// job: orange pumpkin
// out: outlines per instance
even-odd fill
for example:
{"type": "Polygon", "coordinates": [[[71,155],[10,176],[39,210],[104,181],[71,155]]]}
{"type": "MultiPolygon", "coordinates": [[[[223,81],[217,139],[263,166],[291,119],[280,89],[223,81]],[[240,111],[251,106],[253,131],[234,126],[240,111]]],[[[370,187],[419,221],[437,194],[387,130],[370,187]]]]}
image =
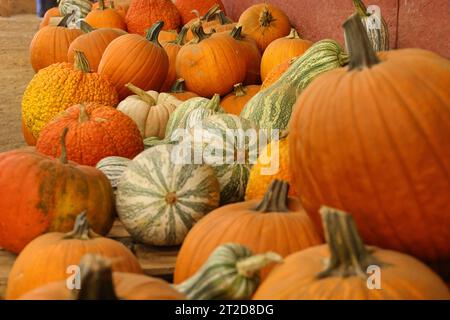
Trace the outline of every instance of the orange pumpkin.
{"type": "MultiPolygon", "coordinates": [[[[294,198],[288,198],[288,183],[277,180],[270,185],[263,200],[255,200],[227,205],[213,211],[200,220],[189,232],[183,243],[177,258],[174,276],[174,283],[180,283],[195,274],[216,248],[222,244],[230,242],[242,244],[248,247],[255,253],[261,253],[272,251],[280,255],[285,256],[302,249],[323,243],[313,224],[301,206],[300,202],[294,198]]],[[[269,273],[273,266],[263,268],[260,278],[264,279],[269,273]]]]}
{"type": "Polygon", "coordinates": [[[123,17],[113,8],[106,8],[104,0],[99,0],[99,7],[91,11],[85,18],[86,23],[90,25],[95,28],[114,28],[124,30],[127,28],[123,17]]]}
{"type": "Polygon", "coordinates": [[[161,30],[158,37],[158,41],[161,43],[171,41],[177,40],[178,34],[176,30],[172,30],[164,31],[166,30],[161,30]]]}
{"type": "Polygon", "coordinates": [[[165,79],[167,75],[169,64],[168,57],[164,50],[158,42],[158,35],[164,23],[159,21],[149,30],[146,38],[133,34],[127,34],[116,39],[111,42],[106,49],[103,55],[98,69],[99,73],[109,78],[114,85],[118,93],[121,100],[122,100],[132,93],[124,86],[128,83],[132,83],[146,91],[151,90],[159,91],[162,85],[161,79],[165,79]]]}
{"type": "Polygon", "coordinates": [[[186,86],[188,90],[196,93],[201,96],[211,98],[214,94],[227,95],[232,89],[234,84],[242,82],[245,78],[246,74],[246,62],[244,57],[239,53],[242,49],[236,42],[234,38],[227,33],[214,34],[211,36],[205,34],[201,25],[197,24],[191,28],[196,38],[189,43],[182,47],[177,56],[176,65],[177,76],[185,79],[186,86]]]}
{"type": "Polygon", "coordinates": [[[404,49],[375,54],[359,18],[354,15],[346,24],[346,37],[350,55],[350,67],[333,70],[314,80],[298,99],[290,122],[290,136],[291,168],[296,186],[305,208],[319,226],[320,220],[316,210],[323,204],[352,212],[362,237],[367,243],[408,253],[428,262],[450,261],[450,179],[446,168],[450,168],[450,150],[449,146],[450,126],[450,61],[431,52],[418,49],[404,49]]]}
{"type": "MultiPolygon", "coordinates": [[[[125,19],[127,11],[128,11],[131,0],[121,0],[117,1],[108,0],[104,0],[104,5],[116,10],[116,12],[120,14],[123,19],[125,19]]],[[[99,9],[100,5],[100,2],[93,3],[92,10],[94,10],[99,9]]]]}
{"type": "Polygon", "coordinates": [[[141,135],[136,125],[132,119],[114,108],[107,106],[103,106],[96,103],[88,103],[74,106],[67,109],[51,122],[45,126],[41,132],[37,141],[36,148],[41,153],[55,157],[58,157],[62,152],[61,148],[57,142],[63,132],[68,129],[66,140],[66,153],[69,160],[85,165],[95,166],[102,159],[109,156],[118,156],[131,159],[144,150],[141,135]]]}
{"type": "Polygon", "coordinates": [[[291,29],[289,19],[283,11],[271,4],[264,3],[254,5],[245,10],[241,15],[239,19],[239,25],[242,25],[242,30],[245,35],[247,35],[255,40],[261,52],[263,52],[270,43],[274,40],[288,35],[291,29]]]}
{"type": "Polygon", "coordinates": [[[181,17],[182,23],[184,25],[191,21],[191,20],[196,18],[196,14],[201,15],[205,15],[209,11],[211,7],[216,6],[223,11],[225,11],[224,5],[221,0],[204,0],[200,1],[196,0],[175,0],[174,3],[177,8],[179,12],[181,17]]]}
{"type": "Polygon", "coordinates": [[[261,90],[263,90],[267,88],[277,81],[287,70],[295,61],[298,58],[297,57],[291,58],[290,58],[283,62],[279,64],[270,71],[265,78],[261,86],[261,90]]]}
{"type": "Polygon", "coordinates": [[[67,28],[67,23],[70,17],[68,14],[57,26],[48,26],[44,27],[37,32],[33,38],[30,45],[30,58],[31,64],[35,72],[37,72],[42,69],[55,63],[68,61],[67,54],[71,42],[84,33],[78,29],[71,29],[67,28]]]}
{"type": "Polygon", "coordinates": [[[80,290],[75,291],[67,289],[67,281],[59,281],[48,284],[31,291],[19,298],[22,300],[127,300],[185,300],[185,297],[168,283],[161,279],[153,278],[138,274],[119,272],[113,272],[111,265],[111,260],[95,254],[89,254],[84,256],[80,262],[81,282],[81,286],[80,290]]]}
{"type": "Polygon", "coordinates": [[[58,7],[54,7],[48,10],[47,10],[43,18],[40,23],[39,28],[39,29],[43,29],[42,28],[49,25],[50,21],[51,18],[56,17],[60,17],[61,15],[61,14],[58,7]]]}
{"type": "Polygon", "coordinates": [[[232,114],[239,115],[247,102],[256,94],[260,91],[260,86],[256,85],[244,86],[240,83],[234,86],[234,91],[228,95],[224,97],[220,104],[225,111],[232,114]]]}
{"type": "Polygon", "coordinates": [[[325,233],[328,245],[317,246],[300,251],[289,256],[264,280],[256,292],[253,298],[257,300],[378,300],[424,300],[431,299],[450,300],[450,293],[444,282],[424,264],[413,257],[397,252],[374,247],[366,248],[359,235],[352,218],[349,214],[329,208],[322,208],[321,210],[325,233]]]}
{"type": "Polygon", "coordinates": [[[178,30],[181,23],[180,15],[177,9],[171,0],[133,0],[131,3],[126,16],[126,23],[129,32],[144,35],[146,34],[148,29],[158,21],[164,21],[164,30],[178,30]]]}
{"type": "Polygon", "coordinates": [[[53,232],[45,234],[35,239],[27,245],[16,259],[9,275],[6,296],[7,299],[16,299],[28,292],[43,285],[57,281],[66,281],[73,274],[74,270],[70,268],[79,264],[82,257],[89,253],[93,253],[102,255],[111,258],[112,262],[112,270],[117,271],[135,273],[143,273],[143,272],[137,259],[130,250],[121,243],[117,241],[97,235],[90,228],[85,215],[79,214],[72,232],[67,233],[53,232]]]}
{"type": "Polygon", "coordinates": [[[296,30],[292,27],[291,32],[288,36],[276,40],[269,44],[263,54],[261,61],[261,79],[264,81],[269,73],[278,65],[289,59],[300,56],[308,49],[314,44],[310,41],[301,39],[298,34],[296,30]]]}
{"type": "Polygon", "coordinates": [[[169,93],[176,98],[182,101],[185,101],[189,99],[194,97],[198,97],[198,95],[192,92],[186,91],[185,88],[185,83],[184,79],[180,78],[179,77],[174,83],[169,93]]]}
{"type": "Polygon", "coordinates": [[[0,154],[0,165],[2,169],[2,175],[0,175],[0,213],[0,247],[15,253],[20,252],[28,243],[41,234],[51,231],[59,231],[66,232],[72,229],[77,214],[82,210],[86,210],[89,221],[95,231],[103,235],[108,233],[112,225],[113,219],[112,191],[109,181],[102,172],[94,168],[80,165],[67,161],[66,154],[62,154],[61,159],[54,159],[37,152],[32,148],[28,147],[0,154]]]}
{"type": "Polygon", "coordinates": [[[196,24],[201,24],[203,28],[208,28],[215,25],[219,23],[217,14],[220,10],[220,6],[218,4],[214,4],[208,11],[206,11],[204,15],[201,15],[195,10],[192,12],[195,13],[197,17],[192,19],[188,22],[184,24],[184,28],[188,29],[186,36],[186,42],[188,42],[194,39],[194,36],[191,30],[195,23],[196,24]]]}
{"type": "Polygon", "coordinates": [[[187,31],[186,27],[182,29],[174,41],[162,42],[162,46],[167,54],[169,59],[169,69],[166,77],[161,89],[162,93],[170,90],[177,78],[176,69],[176,60],[178,53],[184,44],[185,42],[185,38],[187,31]]]}
{"type": "Polygon", "coordinates": [[[95,30],[91,30],[77,38],[72,42],[68,50],[68,54],[67,54],[69,63],[74,63],[75,58],[75,51],[80,51],[84,53],[89,64],[93,72],[97,72],[99,64],[103,54],[107,47],[112,41],[121,36],[126,34],[126,32],[119,29],[105,28],[95,30]]]}

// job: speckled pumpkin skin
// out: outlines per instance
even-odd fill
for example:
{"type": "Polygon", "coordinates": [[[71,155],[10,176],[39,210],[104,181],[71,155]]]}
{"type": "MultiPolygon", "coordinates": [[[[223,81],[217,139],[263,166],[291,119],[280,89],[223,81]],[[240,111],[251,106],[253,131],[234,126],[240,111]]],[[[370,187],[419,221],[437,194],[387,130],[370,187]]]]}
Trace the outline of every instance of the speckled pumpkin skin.
{"type": "Polygon", "coordinates": [[[0,165],[1,169],[0,180],[0,247],[17,254],[32,240],[45,232],[54,231],[68,232],[72,229],[76,216],[86,209],[88,220],[95,232],[103,235],[108,233],[112,225],[114,217],[112,203],[113,195],[110,183],[102,172],[94,168],[78,165],[74,163],[64,164],[58,159],[54,159],[36,152],[32,147],[0,153],[0,165]]]}
{"type": "Polygon", "coordinates": [[[80,110],[79,105],[69,108],[44,128],[37,142],[36,147],[38,151],[50,156],[57,157],[61,155],[61,149],[59,141],[65,127],[69,129],[66,138],[67,155],[69,160],[74,161],[80,164],[94,166],[102,159],[108,156],[119,156],[127,158],[133,158],[143,150],[143,144],[140,132],[132,119],[123,113],[111,107],[103,106],[93,103],[84,105],[89,119],[84,122],[79,122],[80,110]]]}
{"type": "Polygon", "coordinates": [[[22,102],[22,118],[26,126],[37,139],[40,132],[46,124],[62,111],[78,103],[93,102],[109,106],[116,106],[118,103],[118,94],[110,82],[102,76],[96,73],[86,73],[75,69],[73,65],[67,63],[53,64],[37,73],[29,84],[24,94],[22,102]]]}

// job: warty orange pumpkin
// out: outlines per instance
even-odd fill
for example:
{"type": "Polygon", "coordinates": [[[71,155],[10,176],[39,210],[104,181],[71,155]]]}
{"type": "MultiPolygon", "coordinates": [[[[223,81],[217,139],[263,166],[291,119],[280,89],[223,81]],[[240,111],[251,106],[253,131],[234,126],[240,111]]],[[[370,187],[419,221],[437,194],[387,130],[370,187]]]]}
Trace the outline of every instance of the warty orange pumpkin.
{"type": "Polygon", "coordinates": [[[128,83],[132,83],[145,90],[152,90],[159,91],[162,85],[162,79],[166,78],[169,67],[169,60],[167,54],[158,42],[158,34],[165,22],[159,21],[150,28],[145,38],[135,34],[128,34],[120,37],[112,41],[105,50],[99,65],[99,73],[109,78],[114,85],[118,93],[121,100],[122,100],[132,93],[124,86],[128,83]]]}
{"type": "Polygon", "coordinates": [[[298,99],[291,119],[289,140],[293,178],[304,206],[316,223],[321,225],[317,210],[324,204],[352,212],[362,237],[367,243],[408,253],[428,262],[450,261],[450,150],[449,146],[450,126],[450,61],[431,52],[418,49],[404,49],[380,53],[378,58],[373,50],[359,17],[355,15],[345,23],[346,37],[350,55],[350,67],[333,70],[314,80],[298,99]]]}
{"type": "MultiPolygon", "coordinates": [[[[198,271],[211,253],[220,245],[229,242],[239,243],[248,247],[255,253],[263,253],[267,251],[272,251],[280,255],[285,256],[308,247],[317,245],[322,243],[321,238],[298,200],[287,196],[289,185],[285,182],[275,180],[268,189],[263,199],[237,203],[221,207],[211,212],[196,224],[188,234],[183,243],[177,258],[174,276],[174,283],[181,283],[198,271]]],[[[265,267],[260,274],[263,280],[273,267],[265,267]]]]}
{"type": "Polygon", "coordinates": [[[96,28],[114,28],[123,30],[127,29],[124,19],[121,14],[117,12],[114,8],[108,7],[105,6],[105,0],[99,0],[99,4],[98,8],[93,10],[85,17],[85,21],[93,27],[96,28]]]}
{"type": "Polygon", "coordinates": [[[96,234],[91,230],[85,214],[81,213],[77,218],[73,231],[68,233],[54,232],[45,234],[35,239],[29,243],[16,259],[9,275],[6,296],[7,299],[16,299],[28,292],[43,285],[57,281],[67,281],[68,277],[73,274],[70,268],[79,264],[82,257],[88,253],[101,255],[111,259],[113,271],[136,273],[142,274],[143,272],[137,259],[129,249],[119,242],[96,234]]]}
{"type": "Polygon", "coordinates": [[[222,108],[227,112],[235,115],[239,115],[247,102],[256,94],[260,91],[260,86],[256,85],[243,86],[243,83],[238,84],[234,85],[234,89],[232,93],[229,94],[222,99],[221,104],[222,108]]]}

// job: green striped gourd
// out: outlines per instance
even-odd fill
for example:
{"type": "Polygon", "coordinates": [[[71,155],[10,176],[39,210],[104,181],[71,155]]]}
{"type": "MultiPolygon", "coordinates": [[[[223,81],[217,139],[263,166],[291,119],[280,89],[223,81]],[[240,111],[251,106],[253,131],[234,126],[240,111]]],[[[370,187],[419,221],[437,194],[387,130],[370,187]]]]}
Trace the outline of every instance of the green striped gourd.
{"type": "Polygon", "coordinates": [[[132,160],[123,157],[115,156],[112,156],[104,158],[97,163],[96,168],[103,172],[106,176],[110,182],[112,187],[116,188],[120,177],[127,167],[132,160]]]}
{"type": "Polygon", "coordinates": [[[180,245],[191,227],[206,214],[218,206],[220,194],[220,186],[212,168],[206,165],[176,163],[172,157],[174,145],[160,145],[143,152],[133,159],[120,178],[117,186],[116,199],[116,206],[119,218],[133,238],[145,244],[160,246],[180,245]]]}
{"type": "Polygon", "coordinates": [[[157,137],[151,137],[144,139],[144,145],[147,149],[157,145],[172,143],[172,133],[177,129],[186,129],[187,125],[191,127],[198,121],[200,121],[210,115],[217,113],[224,113],[223,109],[220,106],[220,96],[215,94],[211,100],[206,98],[196,97],[189,99],[178,106],[175,111],[171,114],[166,127],[165,136],[164,140],[157,137]],[[199,109],[201,109],[192,115],[190,115],[193,111],[199,109]]]}
{"type": "Polygon", "coordinates": [[[337,42],[333,40],[323,40],[316,43],[291,65],[287,71],[272,85],[254,96],[245,106],[240,116],[253,122],[260,128],[269,129],[277,129],[282,130],[286,129],[290,119],[293,106],[297,98],[313,79],[327,71],[341,67],[348,64],[349,58],[348,56],[337,42]]]}
{"type": "Polygon", "coordinates": [[[250,172],[251,166],[248,156],[254,154],[257,158],[258,144],[258,139],[250,139],[246,138],[246,131],[251,130],[256,133],[258,132],[250,121],[243,119],[231,114],[216,114],[207,118],[202,122],[200,130],[202,139],[201,143],[193,143],[194,154],[201,155],[203,162],[212,166],[219,181],[221,190],[220,195],[220,204],[223,205],[236,202],[243,201],[250,172]],[[237,144],[238,140],[244,142],[243,147],[237,144]],[[231,129],[235,136],[231,135],[231,129]]]}
{"type": "Polygon", "coordinates": [[[92,2],[89,0],[60,0],[59,3],[58,7],[60,11],[60,13],[64,16],[68,14],[71,14],[74,9],[74,7],[79,9],[79,17],[76,18],[85,18],[92,8],[92,2]]]}
{"type": "Polygon", "coordinates": [[[381,12],[376,12],[372,15],[367,13],[367,9],[362,0],[353,0],[354,6],[361,18],[362,23],[365,28],[372,46],[376,52],[389,50],[389,36],[387,24],[384,19],[381,15],[381,12]]]}
{"type": "Polygon", "coordinates": [[[259,271],[269,264],[282,262],[282,257],[274,252],[268,252],[263,254],[253,255],[250,249],[240,244],[234,243],[228,243],[218,247],[210,256],[207,261],[195,275],[178,285],[173,286],[191,300],[241,300],[250,299],[260,283],[259,271]]]}

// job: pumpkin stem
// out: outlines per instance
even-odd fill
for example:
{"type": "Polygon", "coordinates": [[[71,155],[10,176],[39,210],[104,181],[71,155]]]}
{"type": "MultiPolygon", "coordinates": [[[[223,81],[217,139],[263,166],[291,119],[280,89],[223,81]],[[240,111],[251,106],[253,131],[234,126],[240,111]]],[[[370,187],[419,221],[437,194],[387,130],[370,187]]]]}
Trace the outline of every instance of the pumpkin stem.
{"type": "Polygon", "coordinates": [[[140,97],[139,98],[150,106],[152,106],[156,105],[156,101],[155,100],[152,96],[142,89],[136,86],[131,83],[129,83],[125,85],[127,89],[128,89],[136,95],[140,97]]]}
{"type": "Polygon", "coordinates": [[[80,20],[80,28],[84,33],[88,33],[91,32],[95,30],[92,26],[85,21],[84,20],[80,20]]]}
{"type": "Polygon", "coordinates": [[[161,47],[161,45],[158,40],[158,36],[164,25],[164,21],[157,21],[147,32],[146,39],[156,44],[157,46],[161,47]]]}
{"type": "Polygon", "coordinates": [[[220,95],[218,94],[214,94],[214,95],[205,107],[206,109],[210,109],[214,111],[218,111],[220,107],[220,95]]]}
{"type": "Polygon", "coordinates": [[[202,23],[198,23],[193,25],[192,24],[191,31],[194,37],[190,42],[195,44],[199,43],[204,40],[210,37],[210,34],[206,34],[201,24],[202,23]]]}
{"type": "Polygon", "coordinates": [[[361,17],[365,17],[369,15],[367,13],[367,9],[366,7],[362,1],[363,0],[353,0],[353,3],[356,10],[361,17]]]}
{"type": "Polygon", "coordinates": [[[288,36],[285,37],[288,39],[300,39],[300,35],[298,33],[295,28],[291,28],[291,30],[288,36]]]}
{"type": "Polygon", "coordinates": [[[274,252],[267,252],[263,254],[254,255],[250,257],[242,259],[236,263],[236,267],[238,274],[239,274],[247,278],[251,278],[255,276],[260,270],[270,264],[275,263],[280,263],[284,260],[280,255],[274,252]]]}
{"type": "Polygon", "coordinates": [[[67,152],[66,143],[66,137],[69,129],[66,126],[63,130],[60,141],[61,147],[61,151],[60,162],[63,164],[68,164],[67,152]]]}
{"type": "Polygon", "coordinates": [[[231,36],[236,40],[241,41],[239,40],[244,40],[244,36],[242,34],[242,25],[238,25],[240,26],[235,26],[230,33],[231,36]]]}
{"type": "Polygon", "coordinates": [[[220,25],[224,25],[232,23],[232,22],[225,14],[222,10],[218,11],[216,14],[217,18],[218,16],[218,20],[220,24],[220,25]]]}
{"type": "Polygon", "coordinates": [[[85,73],[90,73],[91,71],[91,69],[88,61],[86,56],[82,51],[76,50],[75,49],[74,58],[74,65],[75,69],[79,70],[85,73]]]}
{"type": "Polygon", "coordinates": [[[65,235],[62,239],[69,239],[88,240],[99,236],[93,232],[90,226],[87,218],[86,211],[81,212],[76,218],[73,230],[65,235]]]}
{"type": "Polygon", "coordinates": [[[185,40],[187,33],[189,29],[189,28],[185,26],[184,25],[178,34],[175,40],[171,42],[173,43],[181,46],[185,44],[185,40]]]}
{"type": "Polygon", "coordinates": [[[326,263],[326,268],[315,277],[322,278],[333,276],[347,277],[350,276],[359,276],[363,278],[367,278],[366,269],[371,265],[376,265],[381,267],[383,264],[374,257],[366,248],[359,235],[353,219],[351,215],[343,211],[324,206],[319,211],[322,217],[325,237],[330,251],[330,257],[326,263]]]}
{"type": "Polygon", "coordinates": [[[115,9],[115,2],[113,0],[110,0],[109,4],[110,2],[110,7],[111,9],[115,9]]]}
{"type": "Polygon", "coordinates": [[[289,133],[289,129],[284,129],[284,130],[280,132],[280,136],[279,139],[281,140],[287,138],[289,133]]]}
{"type": "Polygon", "coordinates": [[[220,5],[219,4],[215,4],[207,11],[201,19],[202,20],[207,22],[213,20],[215,16],[220,9],[220,5]]]}
{"type": "Polygon", "coordinates": [[[178,78],[180,79],[177,79],[171,88],[170,92],[173,93],[184,93],[185,91],[185,80],[182,78],[178,78]]]}
{"type": "Polygon", "coordinates": [[[83,257],[79,264],[82,277],[81,280],[81,289],[77,292],[75,290],[75,296],[76,300],[119,300],[115,292],[113,280],[112,266],[109,260],[99,255],[93,254],[88,254],[83,257]]]}
{"type": "Polygon", "coordinates": [[[88,112],[87,114],[86,106],[84,104],[80,104],[79,107],[79,114],[78,121],[79,123],[83,123],[89,121],[90,118],[88,112]]]}
{"type": "Polygon", "coordinates": [[[270,26],[270,24],[276,20],[272,15],[268,8],[268,6],[267,5],[261,13],[259,18],[259,22],[262,27],[266,27],[270,26]]]}
{"type": "Polygon", "coordinates": [[[172,192],[170,192],[166,194],[165,200],[168,205],[172,205],[176,203],[177,201],[177,197],[176,193],[172,192]]]}
{"type": "Polygon", "coordinates": [[[73,12],[64,16],[62,20],[61,20],[57,26],[59,27],[63,27],[67,28],[69,24],[75,16],[76,12],[74,10],[73,12]]]}
{"type": "Polygon", "coordinates": [[[359,14],[355,13],[345,22],[343,26],[345,31],[345,40],[350,57],[349,70],[369,68],[381,62],[380,61],[375,52],[362,23],[359,14]]]}
{"type": "Polygon", "coordinates": [[[241,97],[246,95],[247,94],[245,88],[242,83],[239,83],[234,85],[234,89],[233,90],[236,97],[241,97]]]}
{"type": "Polygon", "coordinates": [[[280,180],[273,180],[269,186],[262,200],[259,205],[254,210],[264,213],[273,212],[289,212],[288,205],[287,206],[288,201],[288,197],[289,185],[287,182],[280,180]]]}
{"type": "Polygon", "coordinates": [[[99,3],[99,10],[105,10],[105,4],[104,0],[100,0],[98,1],[99,3]]]}

